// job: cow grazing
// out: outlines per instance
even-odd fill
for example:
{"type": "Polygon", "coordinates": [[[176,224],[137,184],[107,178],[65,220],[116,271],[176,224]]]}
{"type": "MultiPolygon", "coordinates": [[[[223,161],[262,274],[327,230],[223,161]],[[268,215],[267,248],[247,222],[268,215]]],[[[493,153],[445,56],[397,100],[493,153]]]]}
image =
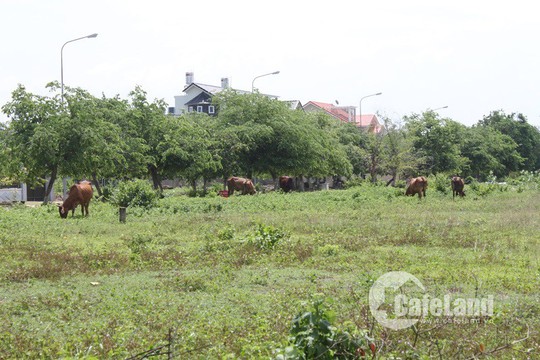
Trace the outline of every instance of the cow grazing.
{"type": "Polygon", "coordinates": [[[248,194],[252,195],[256,193],[255,187],[252,181],[249,179],[237,177],[231,177],[227,180],[227,184],[229,195],[233,195],[235,190],[240,191],[242,195],[248,194]]]}
{"type": "Polygon", "coordinates": [[[59,205],[59,211],[61,218],[66,218],[70,209],[72,212],[72,216],[74,216],[75,208],[80,204],[81,204],[82,211],[84,217],[86,212],[86,217],[89,214],[88,209],[90,201],[93,195],[93,191],[91,183],[88,181],[84,181],[77,184],[71,186],[67,199],[63,203],[62,205],[59,205]]]}
{"type": "Polygon", "coordinates": [[[453,176],[451,180],[452,191],[453,195],[453,200],[457,194],[462,197],[466,196],[465,195],[464,190],[464,181],[461,177],[457,176],[453,176]]]}
{"type": "Polygon", "coordinates": [[[288,176],[281,176],[279,179],[279,185],[282,190],[287,193],[288,192],[292,191],[294,188],[294,180],[292,177],[288,176]]]}
{"type": "Polygon", "coordinates": [[[410,181],[409,185],[406,190],[405,195],[410,196],[408,195],[413,196],[417,193],[420,199],[424,196],[425,198],[426,194],[426,190],[428,185],[428,181],[425,177],[421,176],[421,177],[412,178],[410,181]]]}

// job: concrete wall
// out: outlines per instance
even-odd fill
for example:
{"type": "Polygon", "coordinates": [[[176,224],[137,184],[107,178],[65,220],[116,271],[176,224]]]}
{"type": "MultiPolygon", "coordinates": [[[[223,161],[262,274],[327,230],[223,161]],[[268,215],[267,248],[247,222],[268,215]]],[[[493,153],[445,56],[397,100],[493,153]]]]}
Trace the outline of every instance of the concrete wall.
{"type": "Polygon", "coordinates": [[[19,188],[8,188],[0,189],[0,203],[6,203],[21,202],[26,201],[26,185],[24,184],[19,188]]]}

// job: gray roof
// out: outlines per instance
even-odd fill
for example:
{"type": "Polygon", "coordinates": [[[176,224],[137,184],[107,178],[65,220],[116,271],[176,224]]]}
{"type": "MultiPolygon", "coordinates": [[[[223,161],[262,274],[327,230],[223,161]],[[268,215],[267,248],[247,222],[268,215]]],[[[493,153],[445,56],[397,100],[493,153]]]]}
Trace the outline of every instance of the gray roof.
{"type": "Polygon", "coordinates": [[[185,106],[198,105],[207,104],[211,104],[211,95],[207,93],[203,92],[200,93],[200,94],[186,103],[185,102],[185,106]]]}
{"type": "MultiPolygon", "coordinates": [[[[235,91],[240,94],[248,94],[252,92],[248,91],[236,89],[231,88],[225,89],[223,87],[204,84],[198,83],[192,83],[188,85],[183,89],[183,92],[186,92],[187,89],[192,86],[196,86],[208,93],[213,95],[217,94],[222,91],[227,90],[231,90],[235,91]]],[[[273,98],[277,98],[279,97],[275,95],[265,94],[261,94],[269,97],[273,98]]]]}
{"type": "MultiPolygon", "coordinates": [[[[183,92],[185,92],[188,88],[192,86],[196,86],[208,93],[214,95],[224,90],[228,90],[222,87],[198,83],[191,83],[184,88],[183,92]]],[[[251,93],[248,91],[240,90],[231,88],[230,90],[233,90],[239,93],[245,94],[246,93],[251,93]]]]}

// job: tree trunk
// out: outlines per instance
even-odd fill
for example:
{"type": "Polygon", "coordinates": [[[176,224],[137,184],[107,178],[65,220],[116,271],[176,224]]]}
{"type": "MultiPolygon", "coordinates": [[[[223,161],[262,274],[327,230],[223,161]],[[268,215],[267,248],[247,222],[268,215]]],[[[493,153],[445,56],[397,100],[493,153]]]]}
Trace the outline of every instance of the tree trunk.
{"type": "Polygon", "coordinates": [[[55,180],[56,180],[57,174],[57,170],[58,170],[57,166],[54,166],[51,172],[51,176],[48,185],[47,185],[43,201],[43,204],[47,204],[49,202],[49,198],[50,194],[53,189],[55,180]]]}
{"type": "Polygon", "coordinates": [[[96,173],[92,173],[92,179],[94,186],[95,186],[98,193],[98,195],[101,199],[102,195],[102,192],[101,187],[97,178],[96,173]]]}
{"type": "Polygon", "coordinates": [[[208,181],[207,179],[203,177],[203,191],[205,195],[207,193],[207,189],[208,181]]]}
{"type": "Polygon", "coordinates": [[[373,154],[371,156],[371,162],[369,172],[370,170],[371,181],[372,183],[376,183],[377,181],[377,170],[378,160],[377,155],[373,154]]]}
{"type": "Polygon", "coordinates": [[[304,192],[305,190],[304,183],[304,179],[303,175],[298,176],[300,177],[296,177],[296,181],[297,185],[296,187],[299,191],[304,192]]]}
{"type": "Polygon", "coordinates": [[[163,192],[163,190],[160,177],[159,176],[157,169],[154,165],[148,165],[148,169],[150,174],[152,178],[153,184],[154,189],[157,190],[159,189],[160,192],[163,192]]]}
{"type": "Polygon", "coordinates": [[[274,185],[274,191],[277,191],[279,188],[279,184],[277,176],[274,172],[270,172],[270,174],[272,177],[274,185]]]}
{"type": "Polygon", "coordinates": [[[197,185],[196,180],[192,180],[190,181],[191,183],[192,189],[194,193],[195,195],[197,190],[197,185]]]}
{"type": "Polygon", "coordinates": [[[397,180],[397,170],[392,170],[391,173],[392,178],[387,182],[386,186],[392,185],[394,187],[397,180]]]}

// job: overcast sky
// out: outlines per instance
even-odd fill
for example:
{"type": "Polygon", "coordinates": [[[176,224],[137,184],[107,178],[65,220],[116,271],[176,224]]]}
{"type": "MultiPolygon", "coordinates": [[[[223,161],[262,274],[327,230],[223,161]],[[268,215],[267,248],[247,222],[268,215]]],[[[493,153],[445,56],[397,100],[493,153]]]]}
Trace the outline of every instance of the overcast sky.
{"type": "Polygon", "coordinates": [[[470,126],[494,110],[523,113],[531,124],[540,127],[540,57],[538,12],[534,1],[467,0],[441,1],[426,0],[348,1],[243,1],[229,0],[183,1],[95,0],[91,1],[31,0],[0,0],[1,21],[0,106],[8,102],[18,83],[22,84],[31,92],[44,95],[47,82],[60,79],[60,49],[66,41],[98,32],[98,37],[70,43],[64,49],[64,84],[83,88],[95,95],[126,97],[138,84],[147,92],[150,99],[159,98],[174,106],[174,96],[182,94],[186,71],[194,72],[196,82],[219,86],[221,77],[228,77],[233,88],[249,91],[255,76],[279,70],[280,74],[257,79],[254,84],[263,93],[277,95],[283,100],[317,101],[358,107],[361,97],[379,92],[383,95],[366,98],[362,101],[362,114],[379,112],[395,120],[407,115],[446,106],[439,114],[470,126]]]}

